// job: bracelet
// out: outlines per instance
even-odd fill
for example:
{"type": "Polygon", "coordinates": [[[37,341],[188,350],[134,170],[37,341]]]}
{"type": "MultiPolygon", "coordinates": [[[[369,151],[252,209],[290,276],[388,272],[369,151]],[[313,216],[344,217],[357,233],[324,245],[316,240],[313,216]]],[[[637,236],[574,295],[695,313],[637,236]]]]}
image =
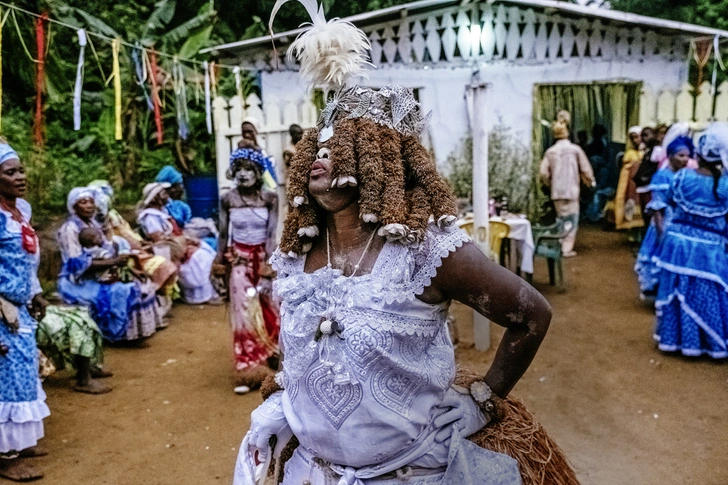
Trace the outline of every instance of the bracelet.
{"type": "Polygon", "coordinates": [[[260,387],[260,391],[264,400],[265,400],[277,391],[284,390],[284,387],[280,381],[282,376],[281,372],[274,374],[269,374],[264,380],[260,387]]]}
{"type": "Polygon", "coordinates": [[[485,414],[488,416],[490,422],[496,422],[502,420],[505,413],[505,409],[503,405],[503,400],[493,393],[492,389],[482,380],[478,380],[471,383],[470,388],[470,394],[481,410],[485,414]]]}

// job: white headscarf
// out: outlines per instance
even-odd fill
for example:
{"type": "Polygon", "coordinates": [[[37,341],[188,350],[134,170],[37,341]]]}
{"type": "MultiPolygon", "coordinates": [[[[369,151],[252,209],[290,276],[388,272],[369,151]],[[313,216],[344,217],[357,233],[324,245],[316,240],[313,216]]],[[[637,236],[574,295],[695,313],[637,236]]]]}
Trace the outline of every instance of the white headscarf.
{"type": "Polygon", "coordinates": [[[259,132],[259,123],[257,119],[253,117],[247,117],[242,120],[242,121],[241,125],[247,123],[251,124],[253,127],[257,135],[259,132]]]}
{"type": "Polygon", "coordinates": [[[102,217],[106,217],[110,210],[114,192],[108,181],[102,180],[94,180],[87,186],[95,191],[95,197],[94,197],[98,212],[102,217]]]}
{"type": "Polygon", "coordinates": [[[630,127],[628,131],[628,134],[636,133],[641,135],[642,129],[642,127],[637,125],[630,127]]]}
{"type": "Polygon", "coordinates": [[[68,195],[67,200],[67,207],[69,214],[75,214],[74,207],[79,200],[86,198],[92,198],[96,203],[96,192],[93,188],[87,187],[76,187],[71,190],[68,195]]]}
{"type": "Polygon", "coordinates": [[[16,159],[20,160],[17,153],[9,144],[0,142],[0,165],[9,160],[16,159]]]}
{"type": "Polygon", "coordinates": [[[141,204],[142,208],[146,208],[162,191],[167,189],[172,186],[168,183],[162,183],[154,182],[146,185],[143,190],[143,199],[141,204]]]}
{"type": "Polygon", "coordinates": [[[723,167],[728,169],[728,123],[724,122],[715,122],[710,125],[706,131],[700,138],[698,142],[697,153],[706,161],[710,163],[722,163],[723,167]]]}

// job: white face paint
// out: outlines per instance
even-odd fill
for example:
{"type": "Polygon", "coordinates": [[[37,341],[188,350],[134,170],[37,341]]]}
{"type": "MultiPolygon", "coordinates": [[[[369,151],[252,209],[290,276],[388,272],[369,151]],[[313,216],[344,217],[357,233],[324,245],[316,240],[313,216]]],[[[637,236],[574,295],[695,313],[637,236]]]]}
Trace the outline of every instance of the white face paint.
{"type": "Polygon", "coordinates": [[[330,158],[331,150],[328,148],[323,147],[318,151],[317,155],[317,159],[326,159],[330,158]]]}
{"type": "Polygon", "coordinates": [[[240,167],[236,173],[236,181],[239,186],[246,188],[252,187],[256,184],[257,180],[257,173],[252,169],[244,167],[240,167]]]}

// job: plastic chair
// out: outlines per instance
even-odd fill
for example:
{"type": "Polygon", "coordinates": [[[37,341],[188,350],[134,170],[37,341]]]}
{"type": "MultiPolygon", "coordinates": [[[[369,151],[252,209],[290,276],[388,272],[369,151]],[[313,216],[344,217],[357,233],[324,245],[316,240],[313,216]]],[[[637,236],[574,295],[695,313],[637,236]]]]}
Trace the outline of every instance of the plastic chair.
{"type": "Polygon", "coordinates": [[[466,219],[468,218],[464,219],[461,219],[457,221],[457,223],[458,227],[467,233],[470,237],[474,237],[474,221],[471,219],[466,219]]]}
{"type": "Polygon", "coordinates": [[[503,240],[509,236],[510,228],[506,223],[497,221],[489,221],[489,244],[491,255],[490,254],[492,260],[502,265],[504,264],[503,257],[503,240]]]}
{"type": "Polygon", "coordinates": [[[547,259],[549,274],[549,284],[557,287],[559,292],[564,292],[566,288],[563,275],[562,252],[561,240],[574,230],[578,222],[577,215],[573,215],[563,218],[558,218],[555,224],[548,226],[534,226],[533,231],[535,246],[534,257],[542,257],[547,259]]]}

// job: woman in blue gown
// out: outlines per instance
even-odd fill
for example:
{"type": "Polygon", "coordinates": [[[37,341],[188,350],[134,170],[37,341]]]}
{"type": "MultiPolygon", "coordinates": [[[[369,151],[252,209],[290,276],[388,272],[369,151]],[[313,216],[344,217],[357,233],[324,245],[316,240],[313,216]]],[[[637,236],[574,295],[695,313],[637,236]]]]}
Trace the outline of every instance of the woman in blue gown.
{"type": "Polygon", "coordinates": [[[193,219],[192,210],[189,204],[182,199],[185,195],[184,179],[182,174],[178,170],[168,164],[160,170],[155,179],[156,183],[166,183],[171,186],[165,190],[169,196],[169,200],[165,206],[165,209],[181,229],[187,229],[188,235],[202,239],[215,250],[217,250],[217,241],[216,224],[210,219],[204,220],[200,218],[193,219]]]}
{"type": "Polygon", "coordinates": [[[44,475],[39,469],[27,462],[26,457],[37,456],[38,450],[34,447],[44,435],[43,419],[50,414],[38,375],[39,363],[35,336],[37,322],[29,313],[27,306],[30,302],[34,312],[40,318],[46,309],[37,276],[37,266],[39,251],[38,238],[30,225],[31,205],[22,198],[26,191],[26,174],[17,154],[3,139],[0,143],[0,477],[18,481],[25,481],[40,478],[44,475]]]}
{"type": "Polygon", "coordinates": [[[674,177],[668,196],[669,202],[674,205],[673,219],[666,231],[660,252],[653,260],[660,271],[658,294],[656,304],[657,322],[655,334],[660,350],[681,353],[687,356],[709,355],[714,358],[728,358],[728,237],[728,179],[720,164],[728,165],[728,126],[713,124],[700,139],[697,150],[698,170],[681,170],[674,177]]]}
{"type": "MultiPolygon", "coordinates": [[[[142,281],[105,283],[94,280],[94,271],[127,264],[127,257],[120,256],[112,259],[93,259],[89,253],[83,251],[79,241],[80,230],[89,227],[102,229],[94,217],[96,211],[95,200],[96,190],[86,187],[80,187],[72,190],[69,194],[67,204],[69,216],[58,232],[57,237],[63,260],[63,265],[58,282],[58,290],[66,304],[84,306],[90,308],[92,316],[105,338],[110,341],[129,340],[136,340],[148,337],[155,333],[156,329],[164,327],[163,313],[156,298],[156,289],[152,281],[142,281]]],[[[106,239],[105,244],[112,244],[106,239]]]]}
{"type": "Polygon", "coordinates": [[[155,182],[162,183],[167,183],[171,186],[166,190],[169,196],[169,200],[165,207],[170,215],[174,218],[180,228],[184,229],[185,225],[190,222],[192,215],[191,207],[186,202],[182,200],[185,191],[183,183],[183,175],[172,166],[167,165],[160,170],[155,179],[155,182]]]}
{"type": "Polygon", "coordinates": [[[694,146],[691,138],[682,135],[671,142],[667,148],[669,163],[655,174],[647,188],[652,194],[652,198],[645,209],[652,213],[650,224],[638,254],[637,261],[634,269],[638,277],[642,300],[656,297],[659,278],[659,269],[652,260],[658,254],[666,229],[672,220],[673,208],[668,202],[668,193],[675,173],[685,167],[694,153],[694,146]]]}

